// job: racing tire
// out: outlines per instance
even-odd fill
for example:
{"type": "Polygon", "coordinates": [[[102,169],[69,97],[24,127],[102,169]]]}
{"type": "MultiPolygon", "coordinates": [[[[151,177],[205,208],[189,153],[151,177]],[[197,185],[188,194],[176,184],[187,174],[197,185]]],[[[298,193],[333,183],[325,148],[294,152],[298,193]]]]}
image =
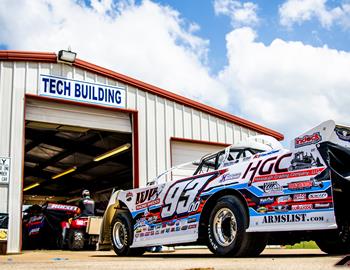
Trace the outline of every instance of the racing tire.
{"type": "Polygon", "coordinates": [[[112,245],[113,249],[118,256],[140,256],[144,254],[146,250],[145,248],[130,248],[133,242],[133,228],[130,215],[126,212],[118,212],[113,219],[111,225],[111,235],[112,245]]]}
{"type": "Polygon", "coordinates": [[[343,224],[339,229],[330,231],[323,233],[323,236],[316,239],[315,240],[316,243],[321,250],[322,251],[330,255],[340,255],[349,254],[350,252],[350,224],[343,224]]]}
{"type": "Polygon", "coordinates": [[[85,233],[80,230],[71,230],[69,231],[68,240],[68,248],[71,250],[76,250],[74,251],[83,250],[84,248],[85,242],[85,238],[84,234],[85,233]]]}
{"type": "Polygon", "coordinates": [[[242,243],[246,241],[247,235],[245,231],[247,224],[247,215],[244,207],[238,198],[231,196],[223,196],[216,203],[210,214],[207,228],[208,236],[207,243],[208,247],[215,255],[222,256],[240,256],[242,243]]]}
{"type": "Polygon", "coordinates": [[[267,244],[269,235],[266,233],[246,233],[246,236],[242,242],[241,249],[237,252],[236,256],[239,257],[255,257],[260,255],[264,250],[267,244]]]}

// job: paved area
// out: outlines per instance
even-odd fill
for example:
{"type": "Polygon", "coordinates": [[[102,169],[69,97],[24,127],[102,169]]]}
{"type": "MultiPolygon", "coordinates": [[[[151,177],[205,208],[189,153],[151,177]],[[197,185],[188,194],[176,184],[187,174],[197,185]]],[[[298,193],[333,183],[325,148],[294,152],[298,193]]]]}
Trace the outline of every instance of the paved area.
{"type": "Polygon", "coordinates": [[[319,250],[313,249],[306,250],[270,249],[266,249],[258,258],[218,258],[213,256],[208,249],[178,249],[172,252],[148,253],[140,257],[117,257],[112,251],[108,252],[97,252],[87,251],[81,252],[59,251],[26,251],[22,254],[18,255],[12,255],[0,256],[0,269],[46,269],[92,269],[97,270],[110,269],[127,270],[138,269],[146,270],[150,269],[183,270],[209,270],[232,269],[238,270],[243,269],[257,269],[261,270],[278,269],[310,269],[314,270],[321,269],[334,269],[334,265],[343,257],[339,256],[328,256],[319,250]]]}

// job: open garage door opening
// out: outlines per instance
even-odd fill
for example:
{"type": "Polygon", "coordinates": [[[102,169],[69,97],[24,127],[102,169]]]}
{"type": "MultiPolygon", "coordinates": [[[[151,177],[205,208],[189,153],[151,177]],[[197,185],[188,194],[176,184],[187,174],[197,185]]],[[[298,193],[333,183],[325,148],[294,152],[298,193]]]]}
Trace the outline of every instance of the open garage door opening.
{"type": "MultiPolygon", "coordinates": [[[[23,209],[30,219],[33,215],[27,211],[36,210],[37,206],[55,208],[68,205],[66,210],[70,212],[71,206],[77,206],[83,190],[89,190],[92,198],[95,202],[95,215],[102,216],[106,208],[112,189],[129,189],[133,187],[132,162],[132,136],[128,133],[120,133],[73,126],[32,121],[26,121],[25,134],[24,178],[23,201],[23,209]]],[[[54,247],[58,239],[48,239],[48,243],[43,243],[31,235],[28,228],[24,228],[23,233],[23,247],[28,249],[37,248],[54,247]]],[[[60,224],[48,224],[56,222],[48,220],[41,226],[51,226],[50,230],[57,230],[58,234],[61,229],[60,224]]],[[[36,226],[36,221],[34,217],[34,232],[41,229],[36,226]]],[[[80,214],[72,212],[66,219],[80,214]]],[[[47,238],[51,237],[52,233],[48,233],[47,238]]],[[[24,226],[30,221],[26,219],[24,226]]],[[[63,217],[56,217],[65,221],[63,217]]],[[[34,216],[40,216],[35,213],[34,216]]]]}
{"type": "Polygon", "coordinates": [[[24,204],[42,203],[48,200],[52,201],[72,203],[79,200],[82,190],[89,189],[96,201],[104,201],[103,194],[109,196],[112,188],[123,189],[132,188],[132,141],[131,134],[111,132],[64,125],[30,121],[26,121],[26,127],[25,131],[26,137],[24,179],[24,204]]]}
{"type": "Polygon", "coordinates": [[[23,218],[22,249],[57,248],[83,249],[89,244],[94,249],[99,231],[97,221],[92,229],[94,238],[87,235],[76,236],[67,234],[73,231],[73,226],[81,227],[79,231],[84,234],[88,231],[91,221],[78,206],[81,199],[83,190],[89,190],[91,198],[94,202],[94,212],[91,216],[103,216],[113,189],[128,189],[133,188],[133,151],[132,116],[128,113],[52,102],[29,100],[26,105],[25,136],[23,194],[23,218]],[[75,245],[73,240],[80,237],[84,239],[84,244],[75,245]],[[83,219],[81,225],[76,222],[79,218],[83,219]]]}

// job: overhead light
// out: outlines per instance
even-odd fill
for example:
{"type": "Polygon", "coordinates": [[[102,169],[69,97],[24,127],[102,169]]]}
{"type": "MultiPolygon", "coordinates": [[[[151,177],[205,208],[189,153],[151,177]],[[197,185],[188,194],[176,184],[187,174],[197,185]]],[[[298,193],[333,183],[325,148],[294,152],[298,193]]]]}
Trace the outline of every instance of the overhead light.
{"type": "Polygon", "coordinates": [[[53,176],[51,179],[56,179],[68,174],[73,172],[76,171],[77,167],[73,167],[69,169],[53,176]]]}
{"type": "Polygon", "coordinates": [[[111,150],[103,154],[96,157],[95,157],[93,161],[97,162],[107,158],[115,155],[124,151],[125,151],[131,147],[131,145],[132,144],[128,143],[121,146],[111,150]]]}
{"type": "Polygon", "coordinates": [[[40,129],[55,129],[60,126],[57,124],[42,122],[33,122],[31,121],[26,124],[26,127],[40,129]]]}
{"type": "Polygon", "coordinates": [[[29,186],[27,186],[27,187],[22,190],[25,191],[26,191],[36,187],[40,185],[40,183],[36,183],[34,184],[33,184],[29,186]]]}
{"type": "Polygon", "coordinates": [[[75,61],[77,53],[76,55],[76,53],[69,50],[60,50],[58,53],[57,58],[58,62],[63,62],[68,64],[72,64],[75,61]]]}
{"type": "Polygon", "coordinates": [[[67,126],[66,125],[58,127],[58,129],[59,131],[74,132],[84,133],[90,130],[89,129],[89,128],[80,127],[76,126],[67,126]]]}

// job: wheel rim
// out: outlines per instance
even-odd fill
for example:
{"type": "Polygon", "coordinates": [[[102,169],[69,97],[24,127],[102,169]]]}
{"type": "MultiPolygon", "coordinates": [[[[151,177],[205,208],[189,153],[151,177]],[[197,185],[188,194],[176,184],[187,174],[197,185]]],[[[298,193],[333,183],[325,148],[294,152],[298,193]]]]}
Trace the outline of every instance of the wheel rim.
{"type": "Polygon", "coordinates": [[[220,245],[225,247],[231,245],[235,239],[237,232],[237,223],[234,215],[232,211],[228,208],[221,208],[215,215],[213,225],[213,231],[215,239],[220,245]]]}
{"type": "Polygon", "coordinates": [[[115,245],[118,249],[122,249],[124,246],[125,241],[126,237],[126,233],[124,227],[121,222],[118,221],[114,224],[113,229],[113,241],[115,245]]]}

